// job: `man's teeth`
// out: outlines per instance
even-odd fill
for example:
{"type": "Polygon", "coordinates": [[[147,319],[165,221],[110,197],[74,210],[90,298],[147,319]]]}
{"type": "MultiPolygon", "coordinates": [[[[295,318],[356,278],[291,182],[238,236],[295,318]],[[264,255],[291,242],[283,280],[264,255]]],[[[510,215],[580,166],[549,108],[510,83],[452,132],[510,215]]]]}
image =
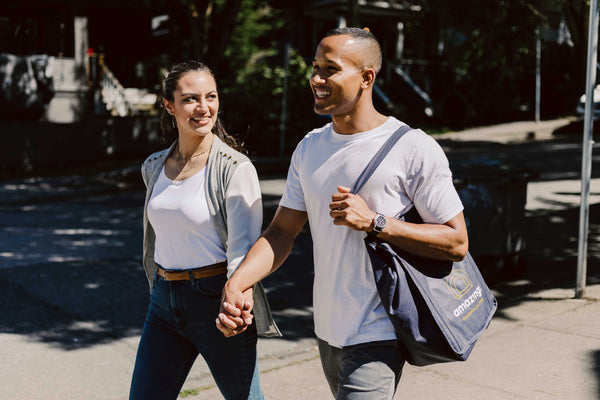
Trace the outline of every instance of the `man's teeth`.
{"type": "Polygon", "coordinates": [[[329,95],[330,93],[330,91],[321,89],[315,89],[315,92],[318,97],[325,97],[329,95]]]}

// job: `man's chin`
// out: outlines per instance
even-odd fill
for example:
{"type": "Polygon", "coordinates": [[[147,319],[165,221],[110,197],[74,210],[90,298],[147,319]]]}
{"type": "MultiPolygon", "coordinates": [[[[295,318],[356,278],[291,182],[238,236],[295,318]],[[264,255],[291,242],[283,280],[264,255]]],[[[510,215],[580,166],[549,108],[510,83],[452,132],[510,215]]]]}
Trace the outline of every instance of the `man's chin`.
{"type": "Polygon", "coordinates": [[[321,115],[330,115],[330,113],[325,105],[315,104],[313,108],[315,113],[321,115]]]}

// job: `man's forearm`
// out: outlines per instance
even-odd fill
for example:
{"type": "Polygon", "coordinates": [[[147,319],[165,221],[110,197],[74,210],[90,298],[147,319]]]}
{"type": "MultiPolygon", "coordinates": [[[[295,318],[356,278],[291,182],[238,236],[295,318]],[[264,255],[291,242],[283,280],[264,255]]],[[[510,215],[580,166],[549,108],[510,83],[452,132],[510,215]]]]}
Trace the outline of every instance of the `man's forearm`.
{"type": "Polygon", "coordinates": [[[468,237],[465,231],[453,226],[462,226],[458,223],[451,226],[443,224],[438,225],[432,224],[412,224],[394,220],[393,218],[386,218],[390,223],[382,233],[378,235],[381,239],[413,254],[434,259],[460,261],[465,255],[468,249],[468,237]]]}
{"type": "Polygon", "coordinates": [[[293,245],[294,237],[288,237],[283,233],[269,227],[251,248],[246,257],[235,272],[230,278],[227,285],[243,292],[276,270],[285,260],[289,254],[293,245]]]}

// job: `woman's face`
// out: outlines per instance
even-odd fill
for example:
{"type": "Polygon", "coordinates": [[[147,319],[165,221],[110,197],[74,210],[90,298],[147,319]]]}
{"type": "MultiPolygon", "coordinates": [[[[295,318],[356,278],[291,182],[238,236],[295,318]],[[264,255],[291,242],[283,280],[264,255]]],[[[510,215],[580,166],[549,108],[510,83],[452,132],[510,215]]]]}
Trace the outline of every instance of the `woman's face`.
{"type": "Polygon", "coordinates": [[[177,84],[177,88],[173,94],[173,101],[163,100],[167,111],[175,117],[179,135],[202,136],[210,134],[217,120],[217,116],[219,108],[219,102],[216,83],[215,79],[209,73],[201,71],[193,71],[185,73],[181,76],[177,84]]]}

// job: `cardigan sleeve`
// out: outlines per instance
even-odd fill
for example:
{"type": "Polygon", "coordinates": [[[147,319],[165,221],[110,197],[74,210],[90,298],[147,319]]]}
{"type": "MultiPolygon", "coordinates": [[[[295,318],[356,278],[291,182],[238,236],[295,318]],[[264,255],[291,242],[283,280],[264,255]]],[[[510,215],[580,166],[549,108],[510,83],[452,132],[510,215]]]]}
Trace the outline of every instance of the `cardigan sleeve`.
{"type": "Polygon", "coordinates": [[[263,214],[261,192],[257,173],[252,163],[248,161],[241,164],[237,167],[231,178],[225,195],[227,226],[227,235],[226,252],[228,263],[228,278],[233,274],[261,233],[263,214]]]}

